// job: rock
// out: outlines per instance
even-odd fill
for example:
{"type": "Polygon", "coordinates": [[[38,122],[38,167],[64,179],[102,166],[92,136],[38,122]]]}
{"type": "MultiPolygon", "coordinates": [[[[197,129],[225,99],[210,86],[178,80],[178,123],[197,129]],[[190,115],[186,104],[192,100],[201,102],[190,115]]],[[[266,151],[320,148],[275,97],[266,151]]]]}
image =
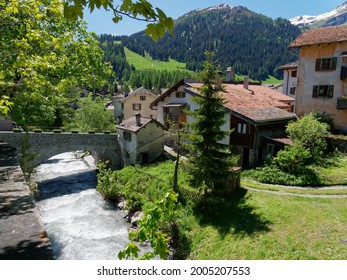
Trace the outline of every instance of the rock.
{"type": "Polygon", "coordinates": [[[136,212],[135,212],[131,219],[131,226],[136,227],[138,222],[144,215],[144,213],[140,211],[136,212]]]}

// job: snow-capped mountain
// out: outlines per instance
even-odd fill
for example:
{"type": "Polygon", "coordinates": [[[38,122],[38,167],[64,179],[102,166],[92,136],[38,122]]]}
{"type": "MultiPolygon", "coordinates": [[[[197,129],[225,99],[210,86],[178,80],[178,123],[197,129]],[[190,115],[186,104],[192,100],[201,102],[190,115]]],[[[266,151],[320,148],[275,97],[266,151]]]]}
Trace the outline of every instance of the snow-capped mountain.
{"type": "Polygon", "coordinates": [[[347,1],[346,1],[333,10],[329,12],[316,16],[312,16],[308,15],[298,16],[291,19],[290,18],[291,23],[297,26],[301,27],[305,26],[312,27],[321,27],[334,26],[344,24],[347,22],[347,1]]]}

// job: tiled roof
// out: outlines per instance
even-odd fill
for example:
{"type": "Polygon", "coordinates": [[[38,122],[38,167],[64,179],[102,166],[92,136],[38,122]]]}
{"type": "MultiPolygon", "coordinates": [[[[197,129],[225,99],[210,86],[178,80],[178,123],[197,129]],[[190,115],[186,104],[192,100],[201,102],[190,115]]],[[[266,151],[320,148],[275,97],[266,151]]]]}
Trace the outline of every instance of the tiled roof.
{"type": "Polygon", "coordinates": [[[139,127],[136,123],[136,116],[133,116],[125,120],[116,126],[119,129],[125,130],[133,132],[137,132],[151,122],[155,122],[158,125],[164,129],[166,128],[157,121],[157,120],[149,118],[140,117],[140,125],[139,127]]]}
{"type": "Polygon", "coordinates": [[[314,45],[318,44],[327,43],[340,42],[347,41],[347,25],[339,25],[339,26],[319,28],[309,30],[304,32],[295,39],[289,46],[289,48],[302,47],[300,46],[314,45]]]}
{"type": "MultiPolygon", "coordinates": [[[[290,103],[294,102],[294,99],[265,86],[259,85],[249,85],[247,90],[242,84],[223,84],[224,88],[224,92],[220,92],[224,99],[226,108],[255,122],[260,122],[295,118],[295,114],[287,112],[290,103]]],[[[193,83],[195,84],[188,84],[192,87],[188,90],[198,93],[196,89],[202,84],[193,83]]]]}

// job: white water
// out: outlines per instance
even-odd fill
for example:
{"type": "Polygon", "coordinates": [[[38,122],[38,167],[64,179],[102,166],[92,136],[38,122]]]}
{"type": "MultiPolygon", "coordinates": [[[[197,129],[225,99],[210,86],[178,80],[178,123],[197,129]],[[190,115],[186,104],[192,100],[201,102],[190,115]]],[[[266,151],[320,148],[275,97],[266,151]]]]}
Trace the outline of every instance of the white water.
{"type": "Polygon", "coordinates": [[[118,252],[129,242],[128,237],[127,223],[123,218],[120,212],[111,205],[104,201],[96,190],[96,172],[92,157],[88,157],[83,160],[80,158],[81,153],[65,153],[51,158],[45,163],[39,166],[35,171],[33,179],[39,183],[40,193],[37,203],[49,238],[51,242],[56,259],[71,260],[81,260],[85,259],[96,260],[108,260],[117,259],[118,252]]]}

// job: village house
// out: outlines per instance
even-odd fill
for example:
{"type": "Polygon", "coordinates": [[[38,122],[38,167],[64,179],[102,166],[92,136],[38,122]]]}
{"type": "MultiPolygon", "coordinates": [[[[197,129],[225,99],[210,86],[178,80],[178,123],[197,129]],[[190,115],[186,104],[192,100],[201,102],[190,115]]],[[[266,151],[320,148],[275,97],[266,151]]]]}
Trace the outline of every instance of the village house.
{"type": "Polygon", "coordinates": [[[295,98],[297,83],[298,80],[297,75],[298,77],[297,73],[298,61],[290,63],[278,67],[278,70],[283,70],[283,82],[282,93],[288,96],[295,98]]]}
{"type": "MultiPolygon", "coordinates": [[[[281,148],[288,143],[285,139],[285,127],[289,121],[296,119],[296,115],[290,111],[295,100],[290,97],[262,85],[254,85],[249,83],[248,77],[245,77],[244,84],[238,84],[231,81],[222,84],[224,91],[220,93],[225,102],[225,123],[222,128],[224,131],[232,129],[234,131],[221,142],[225,144],[233,146],[236,153],[240,155],[240,164],[244,168],[255,166],[264,159],[269,154],[273,155],[281,148]]],[[[192,97],[201,97],[198,88],[202,85],[194,80],[186,80],[179,82],[154,101],[151,105],[152,108],[157,110],[157,120],[168,128],[175,130],[180,126],[179,122],[190,123],[194,120],[185,110],[195,110],[198,106],[192,97]]],[[[169,138],[166,144],[172,144],[173,139],[169,138]]]]}
{"type": "Polygon", "coordinates": [[[145,164],[153,162],[163,154],[164,148],[164,141],[165,127],[156,120],[151,118],[144,118],[138,112],[136,115],[129,118],[117,125],[117,129],[119,133],[120,142],[126,152],[124,159],[125,163],[133,165],[136,164],[145,164]]]}
{"type": "Polygon", "coordinates": [[[347,25],[339,25],[341,26],[328,27],[309,30],[304,32],[293,41],[288,48],[299,48],[299,59],[297,67],[298,75],[295,103],[295,111],[298,116],[304,115],[314,111],[330,115],[334,120],[335,129],[340,132],[347,133],[347,25]]]}
{"type": "Polygon", "coordinates": [[[125,95],[120,94],[116,94],[113,98],[114,102],[114,114],[117,124],[131,117],[138,113],[145,118],[156,118],[156,111],[151,109],[150,105],[157,97],[156,95],[147,90],[143,86],[125,95]]]}

